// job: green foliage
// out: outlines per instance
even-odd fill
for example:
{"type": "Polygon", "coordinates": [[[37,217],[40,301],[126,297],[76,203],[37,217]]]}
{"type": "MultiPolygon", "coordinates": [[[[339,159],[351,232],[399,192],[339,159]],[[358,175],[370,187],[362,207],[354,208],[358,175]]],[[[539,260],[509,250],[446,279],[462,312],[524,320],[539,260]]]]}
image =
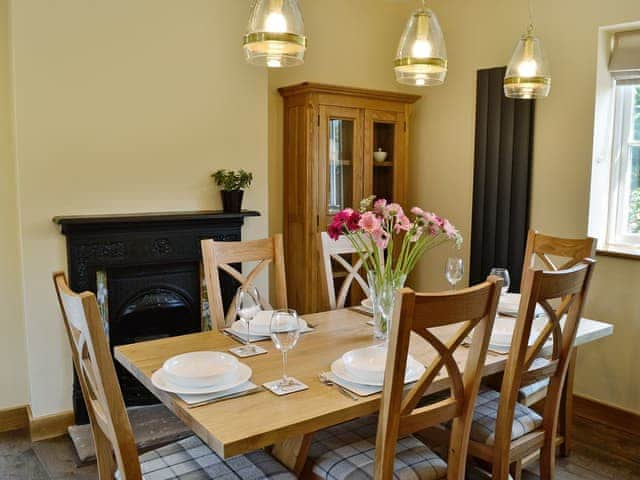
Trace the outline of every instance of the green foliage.
{"type": "Polygon", "coordinates": [[[240,190],[249,187],[253,179],[253,174],[242,169],[237,171],[220,169],[211,175],[217,185],[226,191],[240,190]]]}
{"type": "Polygon", "coordinates": [[[636,188],[631,194],[630,199],[630,205],[628,223],[630,233],[640,233],[640,188],[636,188]]]}

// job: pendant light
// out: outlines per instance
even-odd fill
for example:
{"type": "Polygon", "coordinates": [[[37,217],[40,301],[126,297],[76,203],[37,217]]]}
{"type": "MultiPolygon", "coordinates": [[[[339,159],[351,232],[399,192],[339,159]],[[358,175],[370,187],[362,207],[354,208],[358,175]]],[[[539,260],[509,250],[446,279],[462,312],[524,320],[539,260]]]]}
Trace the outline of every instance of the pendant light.
{"type": "Polygon", "coordinates": [[[507,98],[524,99],[534,99],[548,97],[551,86],[551,78],[547,61],[543,51],[540,39],[533,34],[532,6],[529,0],[529,25],[526,33],[522,35],[515,48],[505,74],[504,83],[504,92],[507,98]]]}
{"type": "Polygon", "coordinates": [[[307,42],[304,32],[304,22],[297,0],[255,0],[251,12],[247,32],[244,37],[243,46],[246,60],[251,64],[273,68],[295,66],[303,63],[307,42]]]}
{"type": "Polygon", "coordinates": [[[425,1],[422,0],[422,6],[412,14],[407,23],[399,44],[394,64],[396,79],[399,83],[418,87],[439,85],[444,82],[447,71],[447,59],[446,48],[442,31],[436,16],[433,11],[425,7],[425,1]]]}

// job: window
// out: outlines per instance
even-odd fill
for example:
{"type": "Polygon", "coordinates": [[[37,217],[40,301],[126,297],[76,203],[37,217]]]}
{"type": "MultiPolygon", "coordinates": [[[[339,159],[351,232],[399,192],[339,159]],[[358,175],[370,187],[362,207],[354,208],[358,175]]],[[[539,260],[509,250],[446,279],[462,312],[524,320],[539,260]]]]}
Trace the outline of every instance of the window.
{"type": "Polygon", "coordinates": [[[592,170],[591,197],[589,212],[589,233],[598,239],[598,249],[640,256],[640,24],[636,29],[616,32],[614,27],[601,29],[598,62],[594,141],[594,158],[592,170]]]}
{"type": "Polygon", "coordinates": [[[612,142],[612,164],[607,243],[612,246],[640,246],[640,80],[637,85],[629,84],[616,85],[614,95],[615,100],[612,142]]]}

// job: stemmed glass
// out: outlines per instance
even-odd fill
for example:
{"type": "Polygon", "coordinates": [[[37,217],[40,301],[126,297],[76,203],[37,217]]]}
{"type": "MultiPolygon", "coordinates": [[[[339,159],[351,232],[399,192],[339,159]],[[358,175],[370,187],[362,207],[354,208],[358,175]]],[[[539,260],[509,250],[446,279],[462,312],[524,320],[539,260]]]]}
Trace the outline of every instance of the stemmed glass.
{"type": "Polygon", "coordinates": [[[456,284],[463,278],[464,270],[464,264],[462,258],[454,257],[449,257],[446,262],[445,269],[445,275],[448,282],[452,287],[454,291],[456,288],[456,284]]]}
{"type": "Polygon", "coordinates": [[[495,267],[490,270],[490,275],[499,277],[503,279],[503,285],[501,293],[502,295],[506,294],[509,290],[511,282],[510,281],[510,277],[508,269],[495,267]]]}
{"type": "Polygon", "coordinates": [[[238,288],[236,295],[236,314],[247,324],[247,337],[243,351],[246,353],[251,353],[255,352],[255,348],[251,343],[251,338],[250,325],[255,316],[262,310],[259,293],[256,287],[252,285],[245,285],[238,288]]]}
{"type": "Polygon", "coordinates": [[[276,388],[280,390],[285,390],[289,387],[297,385],[296,381],[287,375],[287,358],[288,352],[294,348],[299,340],[301,327],[299,318],[297,312],[291,309],[274,310],[270,325],[271,338],[276,348],[282,352],[283,372],[283,376],[276,388]]]}

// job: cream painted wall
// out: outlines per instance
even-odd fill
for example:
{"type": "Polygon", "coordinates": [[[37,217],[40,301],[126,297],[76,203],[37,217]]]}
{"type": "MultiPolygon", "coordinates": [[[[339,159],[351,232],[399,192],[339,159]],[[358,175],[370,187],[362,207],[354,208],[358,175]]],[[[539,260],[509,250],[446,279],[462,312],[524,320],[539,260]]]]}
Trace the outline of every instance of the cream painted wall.
{"type": "Polygon", "coordinates": [[[32,406],[35,417],[71,409],[71,361],[51,282],[51,272],[65,267],[64,240],[50,220],[54,215],[124,212],[165,211],[219,208],[219,196],[208,176],[216,168],[246,168],[254,172],[256,181],[247,193],[244,206],[260,210],[264,216],[246,221],[245,238],[265,237],[268,223],[267,70],[248,66],[242,57],[241,42],[248,15],[248,3],[235,0],[192,0],[183,3],[170,0],[111,0],[107,2],[20,0],[13,3],[12,21],[16,94],[16,140],[24,264],[25,308],[32,406]]]}
{"type": "MultiPolygon", "coordinates": [[[[536,28],[550,58],[553,80],[551,96],[537,103],[532,188],[531,227],[557,235],[583,236],[587,233],[593,128],[598,27],[640,20],[640,3],[636,0],[568,0],[564,1],[540,0],[535,2],[536,28]]],[[[413,200],[450,217],[469,239],[471,220],[475,103],[475,77],[477,69],[505,65],[518,38],[527,24],[526,3],[507,0],[471,0],[463,3],[435,0],[432,4],[440,19],[446,36],[450,67],[446,85],[431,89],[416,113],[411,149],[413,157],[412,192],[413,200]]],[[[599,256],[585,316],[613,323],[616,329],[613,336],[580,349],[575,392],[640,413],[640,386],[634,353],[640,340],[640,304],[636,298],[640,283],[640,262],[599,256]]],[[[442,289],[445,285],[441,272],[446,251],[438,251],[427,257],[422,263],[415,282],[421,289],[442,289]]],[[[468,260],[468,248],[464,247],[463,254],[468,260]]]]}
{"type": "Polygon", "coordinates": [[[0,384],[0,408],[29,404],[29,393],[24,321],[22,306],[22,281],[20,263],[19,226],[17,202],[16,171],[13,152],[12,126],[11,63],[9,29],[9,0],[0,0],[0,217],[2,224],[0,231],[0,384]]]}

